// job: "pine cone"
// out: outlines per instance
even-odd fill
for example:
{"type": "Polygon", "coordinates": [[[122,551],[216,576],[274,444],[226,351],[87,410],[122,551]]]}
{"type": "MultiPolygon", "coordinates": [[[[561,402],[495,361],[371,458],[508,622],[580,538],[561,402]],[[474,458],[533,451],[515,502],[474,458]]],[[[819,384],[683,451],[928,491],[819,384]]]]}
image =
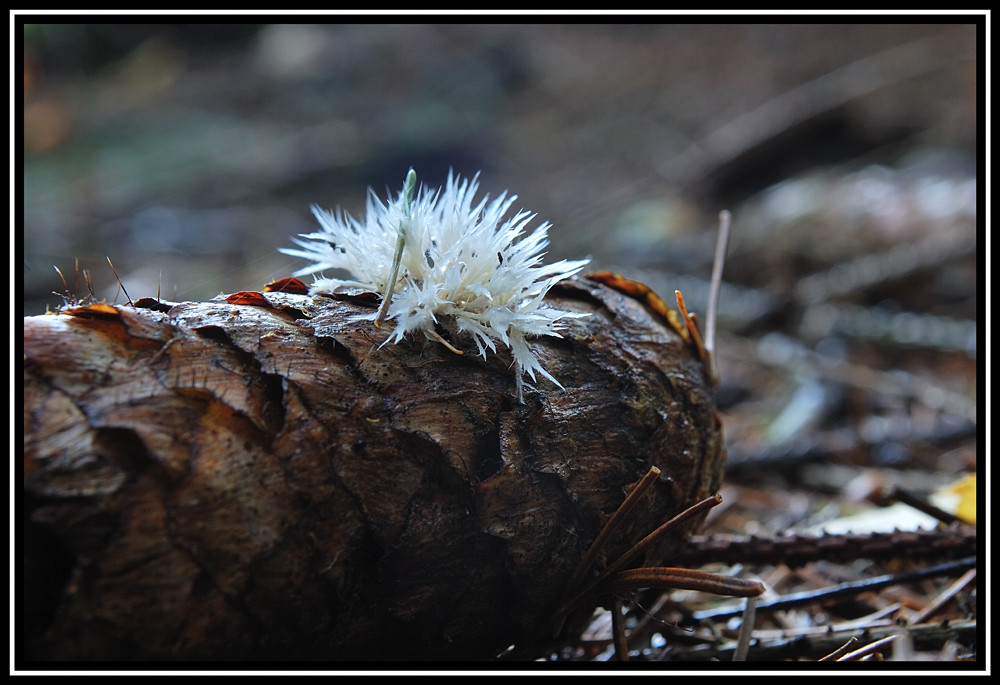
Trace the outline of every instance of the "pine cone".
{"type": "MultiPolygon", "coordinates": [[[[562,620],[554,617],[567,582],[601,527],[640,478],[655,464],[662,476],[603,554],[609,562],[669,517],[718,490],[724,465],[721,428],[703,363],[678,329],[637,299],[597,282],[573,278],[553,288],[548,297],[562,310],[592,314],[569,322],[562,338],[532,339],[532,351],[566,391],[543,379],[518,402],[510,355],[502,348],[485,358],[447,321],[439,321],[439,334],[466,355],[426,339],[379,347],[392,330],[353,319],[374,305],[363,293],[336,299],[277,293],[172,305],[143,301],[134,306],[90,305],[24,320],[25,633],[28,660],[268,659],[289,660],[489,659],[511,645],[542,646],[562,620]]],[[[679,534],[636,563],[660,564],[684,542],[679,534]]]]}

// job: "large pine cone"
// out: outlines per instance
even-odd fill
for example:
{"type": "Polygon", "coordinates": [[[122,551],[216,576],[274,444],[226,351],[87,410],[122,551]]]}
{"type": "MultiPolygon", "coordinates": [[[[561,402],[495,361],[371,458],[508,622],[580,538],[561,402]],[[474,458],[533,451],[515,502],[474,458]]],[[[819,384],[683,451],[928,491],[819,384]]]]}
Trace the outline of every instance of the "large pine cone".
{"type": "MultiPolygon", "coordinates": [[[[717,491],[724,465],[721,431],[703,364],[675,327],[635,298],[596,282],[574,279],[554,287],[549,296],[559,308],[593,315],[569,321],[563,337],[531,341],[541,363],[567,390],[543,380],[518,403],[509,355],[457,355],[441,344],[420,339],[379,347],[392,329],[353,320],[369,303],[273,293],[253,307],[254,297],[167,306],[89,306],[24,320],[25,633],[27,659],[488,659],[511,645],[543,644],[561,622],[554,614],[570,577],[603,524],[652,465],[662,470],[657,482],[604,553],[608,562],[678,511],[717,491]]],[[[679,535],[636,562],[660,565],[683,541],[679,535]]],[[[444,321],[439,332],[459,348],[474,347],[444,321]]]]}

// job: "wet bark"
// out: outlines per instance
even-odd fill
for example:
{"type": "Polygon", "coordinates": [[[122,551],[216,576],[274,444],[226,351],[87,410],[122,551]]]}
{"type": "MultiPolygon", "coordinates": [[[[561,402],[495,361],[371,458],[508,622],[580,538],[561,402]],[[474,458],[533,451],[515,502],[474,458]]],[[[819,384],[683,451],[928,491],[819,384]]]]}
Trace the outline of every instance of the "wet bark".
{"type": "MultiPolygon", "coordinates": [[[[541,380],[518,403],[509,355],[502,349],[484,359],[445,321],[438,331],[465,355],[432,341],[412,340],[380,347],[392,328],[354,319],[375,305],[362,294],[341,300],[275,293],[194,303],[79,307],[24,320],[24,426],[23,501],[25,654],[28,659],[292,659],[297,660],[488,659],[511,645],[542,644],[550,635],[563,588],[603,523],[652,465],[662,470],[655,487],[604,553],[611,560],[670,516],[718,490],[724,463],[721,429],[702,361],[672,325],[634,298],[595,282],[574,279],[549,294],[559,308],[592,314],[570,322],[564,336],[531,342],[542,363],[566,389],[541,380]]],[[[683,541],[679,535],[636,563],[661,564],[683,541]]]]}

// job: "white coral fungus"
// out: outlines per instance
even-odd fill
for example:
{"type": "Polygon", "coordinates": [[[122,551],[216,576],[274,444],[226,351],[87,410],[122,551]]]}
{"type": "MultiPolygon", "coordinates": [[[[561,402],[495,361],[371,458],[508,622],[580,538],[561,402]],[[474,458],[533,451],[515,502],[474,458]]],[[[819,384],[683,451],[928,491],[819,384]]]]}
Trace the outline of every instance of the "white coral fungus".
{"type": "Polygon", "coordinates": [[[453,317],[459,330],[470,334],[483,358],[488,348],[495,353],[497,340],[511,349],[519,400],[522,396],[524,372],[534,381],[536,372],[563,388],[541,365],[525,338],[540,335],[558,336],[558,320],[583,316],[554,309],[542,301],[551,286],[579,272],[590,260],[562,261],[547,265],[541,264],[547,241],[548,221],[526,234],[527,225],[536,215],[522,210],[503,220],[517,196],[502,194],[490,203],[487,196],[473,206],[478,174],[470,181],[449,175],[445,189],[432,192],[422,187],[414,201],[415,176],[412,169],[402,192],[384,204],[370,191],[364,221],[359,221],[343,211],[338,215],[313,205],[312,210],[324,230],[292,239],[303,249],[281,249],[286,254],[306,258],[314,263],[296,272],[295,276],[331,269],[344,269],[353,277],[345,279],[320,278],[312,285],[311,294],[329,293],[339,286],[361,287],[384,294],[383,308],[376,314],[359,317],[381,321],[382,317],[395,320],[395,329],[385,342],[399,343],[407,334],[419,331],[430,339],[445,342],[433,329],[439,317],[453,317]]]}

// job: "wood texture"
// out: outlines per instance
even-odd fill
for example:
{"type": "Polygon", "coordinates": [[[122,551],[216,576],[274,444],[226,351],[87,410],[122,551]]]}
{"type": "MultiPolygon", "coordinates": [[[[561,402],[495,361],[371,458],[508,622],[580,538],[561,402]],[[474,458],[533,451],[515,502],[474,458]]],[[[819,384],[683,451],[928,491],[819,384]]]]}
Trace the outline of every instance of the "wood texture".
{"type": "MultiPolygon", "coordinates": [[[[214,301],[78,307],[24,320],[24,501],[26,655],[30,659],[240,659],[294,660],[487,659],[511,645],[545,644],[564,586],[602,525],[652,464],[662,475],[605,553],[612,559],[666,519],[718,489],[724,464],[721,430],[703,363],[667,322],[633,297],[582,278],[552,290],[554,305],[592,315],[569,323],[563,338],[532,341],[541,362],[567,390],[541,380],[518,404],[508,355],[504,349],[484,360],[445,320],[438,331],[465,355],[426,339],[379,347],[392,330],[355,319],[374,310],[372,298],[360,292],[339,300],[266,292],[264,306],[214,301]]],[[[659,563],[683,542],[679,537],[650,552],[642,563],[659,563]]]]}

